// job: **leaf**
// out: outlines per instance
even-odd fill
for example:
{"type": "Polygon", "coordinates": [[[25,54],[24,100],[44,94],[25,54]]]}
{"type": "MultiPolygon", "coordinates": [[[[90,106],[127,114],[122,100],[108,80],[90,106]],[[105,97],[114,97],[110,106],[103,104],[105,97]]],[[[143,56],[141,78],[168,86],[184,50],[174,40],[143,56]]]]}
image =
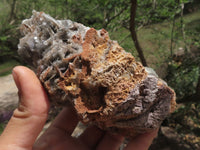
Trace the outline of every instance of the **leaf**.
{"type": "Polygon", "coordinates": [[[7,40],[9,38],[6,36],[0,36],[0,41],[4,41],[3,42],[7,40]]]}

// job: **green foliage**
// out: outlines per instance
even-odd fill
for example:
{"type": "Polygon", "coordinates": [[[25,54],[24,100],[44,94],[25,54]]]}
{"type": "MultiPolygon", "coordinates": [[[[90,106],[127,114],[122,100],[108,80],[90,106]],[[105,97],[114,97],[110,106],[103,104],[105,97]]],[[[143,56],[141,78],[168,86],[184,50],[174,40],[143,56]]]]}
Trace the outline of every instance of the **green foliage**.
{"type": "Polygon", "coordinates": [[[178,5],[178,3],[174,0],[169,0],[155,1],[155,4],[153,1],[143,0],[145,1],[140,0],[139,2],[138,0],[138,10],[141,10],[139,11],[138,11],[136,20],[138,23],[139,24],[147,24],[161,22],[166,19],[170,19],[173,18],[174,12],[177,11],[178,5]],[[143,9],[144,8],[146,9],[143,9]]]}
{"type": "Polygon", "coordinates": [[[186,33],[189,38],[190,36],[191,41],[189,41],[192,45],[196,46],[196,48],[200,49],[200,35],[199,37],[200,33],[200,28],[199,23],[200,25],[200,19],[196,19],[190,22],[191,23],[186,24],[186,33]]]}
{"type": "MultiPolygon", "coordinates": [[[[200,70],[199,66],[196,64],[200,63],[200,61],[199,62],[193,61],[195,59],[191,58],[183,58],[185,59],[184,62],[177,62],[179,63],[174,62],[169,65],[168,70],[167,80],[169,85],[176,91],[177,97],[179,99],[195,94],[196,87],[200,70]]],[[[200,60],[200,58],[198,59],[200,60]]]]}
{"type": "MultiPolygon", "coordinates": [[[[182,128],[178,128],[181,126],[178,127],[177,125],[177,131],[180,132],[192,132],[190,131],[194,130],[200,126],[200,120],[198,119],[200,116],[200,104],[198,103],[191,102],[186,105],[181,105],[174,113],[172,117],[175,120],[171,121],[174,122],[178,123],[182,125],[182,128]],[[184,120],[186,117],[192,120],[194,126],[192,126],[188,128],[188,123],[190,122],[188,122],[185,120],[184,120]],[[184,128],[185,128],[184,131],[180,131],[184,128]]],[[[197,134],[199,136],[200,136],[200,132],[196,133],[194,134],[197,134]]]]}
{"type": "Polygon", "coordinates": [[[177,110],[173,113],[169,120],[169,126],[175,129],[181,139],[181,143],[185,143],[189,144],[191,148],[189,149],[195,149],[193,150],[199,149],[200,144],[200,119],[199,121],[200,115],[200,104],[197,102],[190,102],[186,104],[181,104],[177,110]]]}
{"type": "MultiPolygon", "coordinates": [[[[181,99],[187,97],[196,93],[196,88],[200,70],[200,65],[199,67],[200,61],[200,34],[200,30],[199,26],[200,20],[196,15],[192,16],[188,15],[184,20],[185,24],[185,33],[187,40],[187,44],[190,45],[190,51],[182,54],[177,53],[178,61],[176,59],[176,62],[172,61],[169,66],[168,68],[168,72],[167,79],[169,83],[169,85],[173,87],[175,89],[178,99],[181,99]]],[[[178,43],[183,46],[183,36],[182,38],[180,28],[180,24],[177,24],[176,27],[175,37],[176,39],[176,45],[178,45],[178,43]]],[[[199,15],[199,12],[196,14],[199,15]]]]}
{"type": "Polygon", "coordinates": [[[14,60],[8,60],[5,62],[0,64],[0,77],[3,76],[7,75],[11,73],[13,68],[14,67],[20,64],[18,63],[20,62],[18,62],[14,60]]]}
{"type": "Polygon", "coordinates": [[[0,135],[2,133],[4,128],[4,124],[0,123],[0,135]]]}
{"type": "Polygon", "coordinates": [[[11,56],[14,54],[14,51],[11,50],[9,44],[10,43],[7,43],[9,37],[4,35],[0,36],[0,59],[1,59],[0,61],[1,62],[1,60],[5,59],[7,59],[4,57],[11,56]]]}

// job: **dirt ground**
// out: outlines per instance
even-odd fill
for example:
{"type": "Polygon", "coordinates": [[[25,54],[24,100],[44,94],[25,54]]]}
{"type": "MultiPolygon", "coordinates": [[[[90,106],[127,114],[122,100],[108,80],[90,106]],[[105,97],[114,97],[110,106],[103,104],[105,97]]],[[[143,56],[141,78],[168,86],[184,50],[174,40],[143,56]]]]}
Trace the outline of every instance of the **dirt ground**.
{"type": "Polygon", "coordinates": [[[8,119],[13,110],[17,107],[18,103],[18,99],[17,92],[18,91],[16,87],[13,79],[11,74],[3,77],[0,77],[0,122],[4,122],[3,121],[8,119]]]}

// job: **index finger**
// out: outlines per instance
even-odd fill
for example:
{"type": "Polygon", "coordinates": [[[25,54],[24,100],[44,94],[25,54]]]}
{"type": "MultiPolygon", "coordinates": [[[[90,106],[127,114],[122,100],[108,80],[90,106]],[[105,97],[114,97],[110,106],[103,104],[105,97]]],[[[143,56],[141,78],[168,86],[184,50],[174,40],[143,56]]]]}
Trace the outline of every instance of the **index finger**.
{"type": "Polygon", "coordinates": [[[70,145],[70,142],[74,142],[73,137],[72,139],[71,135],[75,128],[78,123],[78,118],[75,111],[71,106],[68,106],[64,108],[63,109],[43,135],[41,136],[35,144],[34,147],[34,149],[40,149],[38,148],[47,149],[54,149],[52,148],[58,149],[56,148],[59,144],[59,147],[66,147],[70,145]]]}

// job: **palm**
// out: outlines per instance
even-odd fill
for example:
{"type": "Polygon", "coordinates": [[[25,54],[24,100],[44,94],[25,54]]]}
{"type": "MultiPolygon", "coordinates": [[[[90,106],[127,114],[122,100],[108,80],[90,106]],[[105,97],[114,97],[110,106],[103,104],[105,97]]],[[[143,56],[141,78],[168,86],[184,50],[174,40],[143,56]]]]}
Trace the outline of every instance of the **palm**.
{"type": "Polygon", "coordinates": [[[71,135],[78,122],[78,120],[72,108],[65,108],[59,115],[52,124],[47,130],[39,139],[35,144],[34,149],[41,150],[45,149],[44,150],[48,149],[53,150],[58,150],[66,149],[66,148],[71,150],[75,149],[76,150],[88,150],[97,149],[101,150],[102,149],[107,150],[105,149],[113,150],[118,149],[123,140],[123,137],[118,135],[112,135],[101,130],[94,126],[91,126],[86,129],[78,138],[72,137],[71,135]]]}
{"type": "MultiPolygon", "coordinates": [[[[124,139],[123,137],[119,135],[115,135],[111,134],[108,132],[103,131],[98,128],[94,126],[91,126],[86,129],[78,138],[72,137],[71,135],[75,128],[78,122],[77,116],[72,108],[67,107],[61,112],[52,124],[47,130],[39,139],[35,144],[33,149],[38,150],[62,150],[66,149],[75,150],[94,150],[92,149],[101,150],[118,150],[120,146],[124,139]]],[[[125,149],[126,150],[147,150],[151,143],[153,139],[156,135],[157,131],[154,132],[145,134],[132,139],[125,149]]]]}

